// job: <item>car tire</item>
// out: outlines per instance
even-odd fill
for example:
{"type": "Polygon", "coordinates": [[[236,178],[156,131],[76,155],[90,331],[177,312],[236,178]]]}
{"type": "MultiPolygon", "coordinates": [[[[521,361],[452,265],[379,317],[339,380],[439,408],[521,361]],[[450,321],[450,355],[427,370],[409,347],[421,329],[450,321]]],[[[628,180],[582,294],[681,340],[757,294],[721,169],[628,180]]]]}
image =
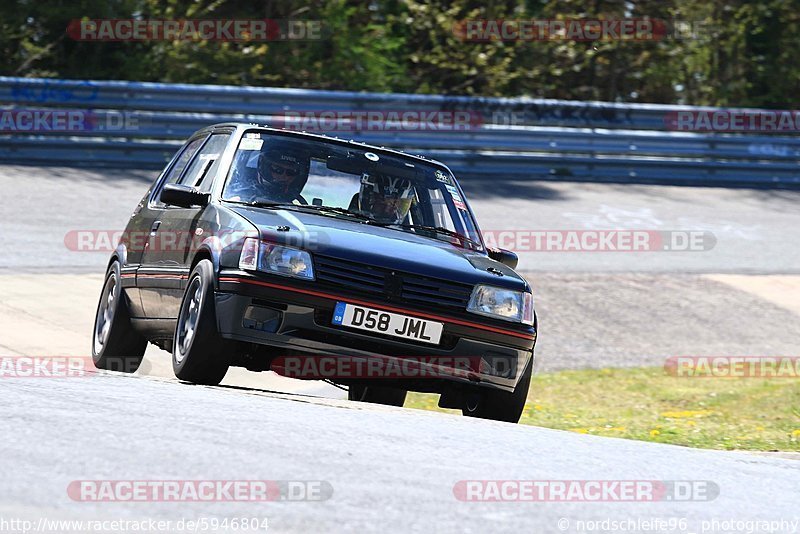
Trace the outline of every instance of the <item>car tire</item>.
{"type": "Polygon", "coordinates": [[[392,406],[403,407],[407,394],[407,390],[375,386],[351,385],[348,390],[348,399],[354,401],[365,402],[392,406]]]}
{"type": "Polygon", "coordinates": [[[480,418],[513,423],[518,423],[523,412],[530,386],[533,366],[533,357],[528,363],[513,393],[496,390],[483,390],[474,395],[467,395],[461,412],[464,416],[480,418]]]}
{"type": "Polygon", "coordinates": [[[181,304],[173,340],[172,362],[174,374],[178,379],[198,384],[209,385],[218,385],[224,377],[230,365],[230,345],[219,335],[215,307],[214,282],[214,271],[212,262],[204,259],[197,264],[190,275],[181,304]]]}
{"type": "Polygon", "coordinates": [[[141,364],[146,348],[147,340],[132,328],[128,306],[122,288],[119,262],[115,260],[110,266],[107,272],[97,308],[93,331],[92,356],[95,367],[101,369],[129,373],[135,372],[141,364]]]}

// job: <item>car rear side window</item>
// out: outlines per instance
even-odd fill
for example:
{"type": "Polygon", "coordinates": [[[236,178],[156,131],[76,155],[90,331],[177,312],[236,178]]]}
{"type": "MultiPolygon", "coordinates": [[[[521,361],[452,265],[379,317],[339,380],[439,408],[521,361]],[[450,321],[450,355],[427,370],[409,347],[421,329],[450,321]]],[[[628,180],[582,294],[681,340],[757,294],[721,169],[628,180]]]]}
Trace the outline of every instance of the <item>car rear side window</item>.
{"type": "Polygon", "coordinates": [[[180,180],[180,183],[194,187],[198,189],[202,192],[209,192],[218,168],[220,159],[230,136],[227,132],[222,134],[213,134],[208,141],[202,148],[180,180]]]}

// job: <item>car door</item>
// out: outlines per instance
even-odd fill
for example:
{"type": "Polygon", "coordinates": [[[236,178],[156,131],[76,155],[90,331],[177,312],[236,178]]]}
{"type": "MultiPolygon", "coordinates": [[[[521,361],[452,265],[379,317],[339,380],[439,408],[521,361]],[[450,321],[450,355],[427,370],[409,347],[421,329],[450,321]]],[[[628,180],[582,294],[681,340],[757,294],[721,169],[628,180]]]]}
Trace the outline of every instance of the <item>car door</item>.
{"type": "Polygon", "coordinates": [[[136,280],[143,312],[145,317],[152,318],[148,310],[153,308],[153,300],[157,301],[165,279],[164,275],[170,274],[152,265],[156,258],[153,249],[159,246],[154,239],[160,226],[166,207],[160,200],[160,192],[164,185],[170,183],[178,183],[196,154],[208,137],[208,131],[193,137],[188,141],[170,169],[154,187],[146,206],[142,211],[142,220],[140,224],[145,224],[148,235],[141,253],[140,261],[137,270],[136,280]]]}
{"type": "Polygon", "coordinates": [[[148,237],[154,221],[158,219],[162,208],[153,205],[154,191],[158,191],[162,184],[168,182],[175,182],[182,173],[204,139],[206,135],[188,140],[175,154],[136,207],[121,238],[120,243],[126,250],[122,267],[122,282],[129,300],[131,317],[144,318],[145,314],[141,299],[140,291],[142,284],[147,285],[149,280],[138,278],[139,271],[148,242],[148,237]]]}
{"type": "MultiPolygon", "coordinates": [[[[153,222],[148,243],[144,253],[140,273],[149,280],[147,290],[142,290],[142,303],[147,317],[158,319],[173,319],[177,317],[184,289],[189,275],[192,247],[200,218],[205,208],[197,207],[188,208],[165,205],[157,198],[160,209],[159,215],[153,222]]],[[[210,192],[219,166],[220,159],[230,137],[230,132],[214,132],[205,139],[176,181],[164,183],[176,183],[195,187],[203,192],[210,192]]]]}

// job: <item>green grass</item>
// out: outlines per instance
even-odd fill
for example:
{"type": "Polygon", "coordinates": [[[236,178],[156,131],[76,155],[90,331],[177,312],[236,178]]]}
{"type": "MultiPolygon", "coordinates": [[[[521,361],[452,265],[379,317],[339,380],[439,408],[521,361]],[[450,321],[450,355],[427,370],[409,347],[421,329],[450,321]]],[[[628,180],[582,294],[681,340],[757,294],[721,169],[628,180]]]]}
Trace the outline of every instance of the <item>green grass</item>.
{"type": "MultiPolygon", "coordinates": [[[[800,451],[800,381],[792,378],[684,378],[666,375],[663,368],[636,368],[569,371],[541,374],[533,377],[527,403],[520,423],[575,432],[712,449],[770,451],[800,451]]],[[[410,393],[405,407],[459,413],[453,410],[443,410],[437,407],[438,395],[410,393]]]]}

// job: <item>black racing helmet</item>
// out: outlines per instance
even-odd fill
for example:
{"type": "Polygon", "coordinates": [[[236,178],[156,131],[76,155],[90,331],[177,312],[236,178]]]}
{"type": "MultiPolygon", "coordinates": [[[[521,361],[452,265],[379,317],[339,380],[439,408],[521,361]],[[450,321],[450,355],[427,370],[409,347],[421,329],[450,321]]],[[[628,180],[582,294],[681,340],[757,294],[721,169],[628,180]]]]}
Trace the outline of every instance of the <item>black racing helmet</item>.
{"type": "Polygon", "coordinates": [[[309,177],[310,155],[295,145],[288,143],[272,143],[268,141],[259,155],[257,165],[257,178],[261,185],[282,190],[288,193],[299,194],[305,186],[309,177]]]}

